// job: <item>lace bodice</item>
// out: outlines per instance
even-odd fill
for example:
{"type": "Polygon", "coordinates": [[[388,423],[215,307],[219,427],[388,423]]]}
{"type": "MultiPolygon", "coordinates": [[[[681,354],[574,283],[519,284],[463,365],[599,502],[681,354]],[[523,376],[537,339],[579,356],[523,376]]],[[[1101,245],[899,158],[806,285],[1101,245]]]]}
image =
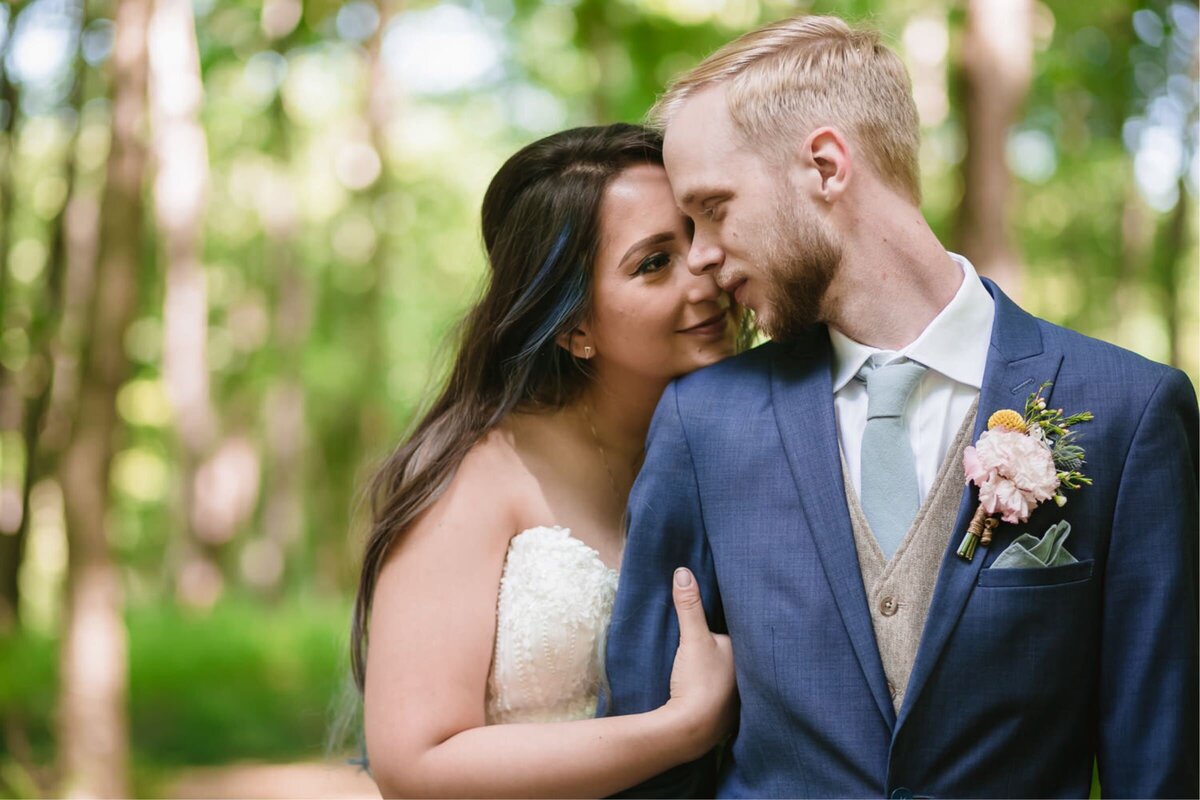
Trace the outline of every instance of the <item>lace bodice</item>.
{"type": "Polygon", "coordinates": [[[486,717],[487,723],[542,722],[590,718],[595,712],[602,675],[604,643],[617,585],[617,572],[605,566],[595,550],[572,536],[567,528],[537,527],[521,532],[510,541],[499,589],[495,646],[487,690],[486,717]]]}

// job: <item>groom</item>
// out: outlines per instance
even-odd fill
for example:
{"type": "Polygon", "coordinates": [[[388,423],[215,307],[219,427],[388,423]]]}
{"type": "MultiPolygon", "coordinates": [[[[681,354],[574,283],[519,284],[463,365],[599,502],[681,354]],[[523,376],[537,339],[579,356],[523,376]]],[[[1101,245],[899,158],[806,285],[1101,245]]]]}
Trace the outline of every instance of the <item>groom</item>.
{"type": "Polygon", "coordinates": [[[632,793],[734,797],[1088,797],[1095,761],[1104,797],[1197,797],[1197,405],[1183,373],[1034,318],[940,245],[919,212],[918,123],[905,68],[875,35],[829,17],[800,17],[773,24],[737,39],[674,83],[654,111],[665,130],[665,161],[677,201],[696,224],[688,268],[709,275],[755,314],[773,342],[672,384],[657,409],[643,469],[630,500],[629,534],[607,650],[612,714],[636,713],[662,705],[678,637],[669,584],[675,566],[692,568],[712,627],[732,635],[741,705],[739,728],[726,752],[669,772],[632,793]],[[955,553],[979,502],[979,489],[964,485],[963,456],[999,409],[1024,413],[1026,398],[1046,383],[1047,408],[1095,414],[1078,428],[1092,485],[1062,491],[1068,503],[1042,502],[1023,524],[1001,523],[969,561],[955,553]]]}

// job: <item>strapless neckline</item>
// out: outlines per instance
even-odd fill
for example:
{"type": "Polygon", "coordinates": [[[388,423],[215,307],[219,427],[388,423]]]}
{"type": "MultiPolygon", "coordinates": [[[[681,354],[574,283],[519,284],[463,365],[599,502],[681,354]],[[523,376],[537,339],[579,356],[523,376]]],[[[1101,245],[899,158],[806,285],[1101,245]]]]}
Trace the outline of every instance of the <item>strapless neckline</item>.
{"type": "Polygon", "coordinates": [[[552,525],[550,526],[536,526],[525,529],[512,537],[509,544],[527,535],[543,531],[552,531],[563,534],[563,540],[573,546],[578,547],[582,553],[586,554],[599,565],[610,573],[619,574],[619,568],[610,567],[604,560],[599,551],[574,535],[569,527],[552,525]]]}

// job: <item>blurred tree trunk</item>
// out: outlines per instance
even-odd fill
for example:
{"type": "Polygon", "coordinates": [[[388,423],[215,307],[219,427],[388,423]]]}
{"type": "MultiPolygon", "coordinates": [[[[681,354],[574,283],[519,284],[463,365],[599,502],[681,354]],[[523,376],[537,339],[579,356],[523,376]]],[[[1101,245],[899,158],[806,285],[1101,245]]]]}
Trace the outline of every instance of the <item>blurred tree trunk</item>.
{"type": "MultiPolygon", "coordinates": [[[[379,172],[374,181],[362,190],[362,198],[368,205],[376,236],[375,248],[366,266],[370,272],[362,298],[362,312],[356,318],[361,363],[356,445],[338,483],[330,482],[326,495],[329,518],[345,520],[349,511],[360,511],[358,507],[346,510],[343,499],[352,496],[364,477],[359,471],[365,460],[374,456],[387,446],[388,431],[386,377],[388,371],[385,302],[387,295],[389,260],[394,249],[388,212],[395,188],[390,175],[388,134],[400,112],[401,98],[393,81],[388,80],[382,53],[382,40],[390,20],[403,10],[404,3],[397,0],[375,0],[380,22],[365,47],[368,84],[363,119],[369,145],[379,159],[379,172]]],[[[336,534],[317,541],[316,577],[327,590],[338,591],[354,578],[353,570],[347,570],[349,552],[355,563],[360,557],[358,538],[345,536],[347,526],[343,523],[330,530],[336,534]]],[[[351,519],[351,525],[357,532],[359,520],[351,519]]]]}
{"type": "Polygon", "coordinates": [[[1032,78],[1033,56],[1033,0],[966,0],[966,27],[960,54],[962,103],[967,145],[963,166],[964,189],[955,238],[958,250],[971,260],[979,273],[995,279],[1008,295],[1018,300],[1021,289],[1021,264],[1010,237],[1009,209],[1012,180],[1006,164],[1006,147],[1009,129],[1016,122],[1032,78]]]}
{"type": "MultiPolygon", "coordinates": [[[[385,370],[383,346],[384,337],[382,304],[390,246],[389,225],[381,212],[390,187],[388,133],[393,120],[397,114],[398,98],[388,77],[382,55],[382,40],[389,20],[402,10],[403,3],[398,0],[378,0],[377,7],[380,21],[366,48],[368,73],[367,102],[365,117],[371,147],[379,159],[379,175],[366,191],[366,196],[371,205],[372,218],[377,234],[376,247],[369,261],[371,275],[366,299],[366,321],[370,327],[366,345],[366,357],[363,373],[374,386],[385,370]]],[[[360,427],[365,443],[369,446],[373,437],[381,433],[381,413],[377,419],[364,419],[360,427]]]]}
{"type": "MultiPolygon", "coordinates": [[[[3,122],[4,156],[0,163],[0,329],[3,328],[7,305],[9,273],[8,256],[11,245],[11,223],[14,194],[12,168],[14,160],[16,122],[19,108],[19,89],[12,80],[7,67],[7,61],[14,39],[12,35],[25,4],[12,5],[7,25],[7,33],[3,46],[0,50],[0,99],[6,111],[3,122]]],[[[0,364],[0,372],[5,369],[0,364]]]]}
{"type": "Polygon", "coordinates": [[[1124,172],[1125,185],[1122,198],[1120,222],[1117,233],[1118,243],[1118,259],[1113,284],[1109,288],[1110,303],[1102,303],[1098,296],[1096,305],[1102,308],[1110,307],[1112,318],[1108,321],[1118,332],[1123,323],[1134,319],[1141,292],[1139,283],[1151,259],[1154,233],[1152,213],[1140,196],[1133,172],[1133,166],[1129,163],[1124,172]]]}
{"type": "MultiPolygon", "coordinates": [[[[268,595],[277,595],[282,587],[288,561],[301,542],[304,517],[304,494],[305,456],[308,440],[304,388],[299,376],[303,346],[308,334],[311,315],[309,289],[304,271],[298,267],[295,240],[301,222],[291,175],[292,147],[282,97],[277,93],[270,109],[273,149],[277,154],[270,186],[262,194],[258,203],[266,236],[264,261],[273,280],[267,289],[272,296],[271,339],[278,354],[272,384],[262,399],[262,416],[265,428],[263,536],[246,549],[254,556],[243,563],[243,571],[251,584],[268,595]]],[[[300,35],[297,27],[281,31],[273,46],[282,56],[300,35]]]]}
{"type": "MultiPolygon", "coordinates": [[[[44,287],[32,312],[29,327],[30,355],[14,386],[21,399],[20,423],[24,462],[19,499],[20,511],[15,533],[0,529],[0,630],[19,619],[20,601],[18,578],[30,524],[30,497],[34,483],[48,471],[40,452],[40,443],[53,387],[54,361],[53,352],[54,340],[62,315],[67,255],[67,212],[76,184],[76,147],[81,123],[79,113],[82,105],[86,65],[77,46],[72,72],[69,106],[74,112],[75,123],[67,146],[63,170],[66,177],[66,191],[64,201],[50,222],[50,243],[44,287]]],[[[79,0],[77,40],[87,23],[86,4],[79,0]]]]}
{"type": "Polygon", "coordinates": [[[1186,245],[1187,228],[1190,211],[1189,194],[1182,175],[1178,181],[1179,198],[1174,208],[1162,223],[1155,244],[1153,264],[1153,276],[1163,314],[1169,345],[1169,364],[1183,369],[1180,338],[1181,324],[1181,314],[1178,288],[1182,282],[1182,258],[1186,245]]]}
{"type": "Polygon", "coordinates": [[[112,558],[108,542],[109,477],[118,425],[115,395],[129,368],[123,340],[135,310],[142,239],[142,187],[147,156],[143,136],[147,82],[147,27],[151,10],[149,0],[120,0],[115,7],[115,36],[112,57],[112,137],[101,213],[99,253],[91,323],[83,357],[77,417],[61,464],[69,553],[65,626],[60,649],[60,690],[57,740],[66,796],[129,797],[127,716],[128,656],[120,575],[112,558]]]}
{"type": "Polygon", "coordinates": [[[251,551],[255,556],[247,576],[257,588],[272,596],[278,595],[285,575],[287,564],[302,541],[304,522],[304,497],[305,455],[309,438],[306,420],[305,391],[299,376],[299,363],[310,320],[309,291],[301,271],[296,268],[292,229],[277,229],[268,236],[267,264],[278,279],[272,324],[272,339],[279,351],[279,371],[263,399],[263,416],[266,438],[263,535],[251,551]]]}
{"type": "Polygon", "coordinates": [[[100,204],[99,189],[77,181],[71,188],[64,210],[64,255],[65,269],[61,315],[56,334],[50,343],[51,361],[53,368],[50,397],[40,444],[40,463],[45,474],[51,474],[58,470],[60,454],[65,450],[73,428],[79,396],[80,360],[91,319],[90,303],[94,289],[99,248],[100,204]]]}
{"type": "Polygon", "coordinates": [[[200,255],[208,180],[207,142],[198,117],[204,94],[191,0],[156,0],[150,31],[150,97],[156,169],[154,188],[156,218],[166,263],[163,316],[164,334],[163,372],[180,446],[180,515],[186,535],[180,543],[183,553],[177,576],[176,595],[186,606],[210,606],[218,597],[223,581],[216,557],[217,546],[234,534],[217,523],[224,518],[204,511],[220,498],[206,498],[197,477],[200,466],[213,452],[218,427],[217,416],[211,401],[207,353],[208,307],[205,277],[200,255]]]}
{"type": "MultiPolygon", "coordinates": [[[[614,43],[613,34],[608,21],[609,0],[583,0],[576,9],[576,19],[578,28],[577,41],[582,49],[597,59],[601,74],[612,75],[614,71],[612,50],[614,43]]],[[[608,123],[612,118],[612,105],[609,96],[610,81],[599,80],[591,92],[588,101],[591,118],[589,124],[599,125],[608,123]]]]}
{"type": "MultiPolygon", "coordinates": [[[[11,226],[14,198],[13,177],[16,125],[19,101],[19,92],[6,66],[13,39],[11,35],[23,6],[18,6],[10,12],[7,37],[0,51],[0,99],[5,109],[3,128],[4,151],[0,163],[0,336],[7,332],[9,269],[9,253],[11,246],[11,226]]],[[[16,623],[19,603],[18,572],[24,549],[24,516],[20,508],[20,493],[16,486],[9,484],[13,476],[0,471],[0,631],[8,630],[16,623]]],[[[0,432],[19,430],[22,426],[22,398],[11,371],[0,362],[0,432]]],[[[5,452],[6,445],[0,440],[1,461],[17,455],[5,452]]],[[[27,472],[30,459],[27,451],[22,459],[27,472]]]]}

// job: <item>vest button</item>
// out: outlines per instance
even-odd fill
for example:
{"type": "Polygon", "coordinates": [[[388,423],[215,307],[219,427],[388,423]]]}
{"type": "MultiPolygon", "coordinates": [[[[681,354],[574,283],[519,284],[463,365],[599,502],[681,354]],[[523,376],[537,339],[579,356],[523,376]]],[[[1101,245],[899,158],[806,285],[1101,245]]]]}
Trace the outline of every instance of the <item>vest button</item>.
{"type": "Polygon", "coordinates": [[[912,800],[914,796],[913,792],[906,788],[900,787],[893,791],[890,796],[894,800],[912,800]]]}
{"type": "Polygon", "coordinates": [[[882,614],[889,617],[894,615],[898,611],[899,605],[898,601],[894,597],[886,596],[880,602],[879,609],[882,614]]]}

